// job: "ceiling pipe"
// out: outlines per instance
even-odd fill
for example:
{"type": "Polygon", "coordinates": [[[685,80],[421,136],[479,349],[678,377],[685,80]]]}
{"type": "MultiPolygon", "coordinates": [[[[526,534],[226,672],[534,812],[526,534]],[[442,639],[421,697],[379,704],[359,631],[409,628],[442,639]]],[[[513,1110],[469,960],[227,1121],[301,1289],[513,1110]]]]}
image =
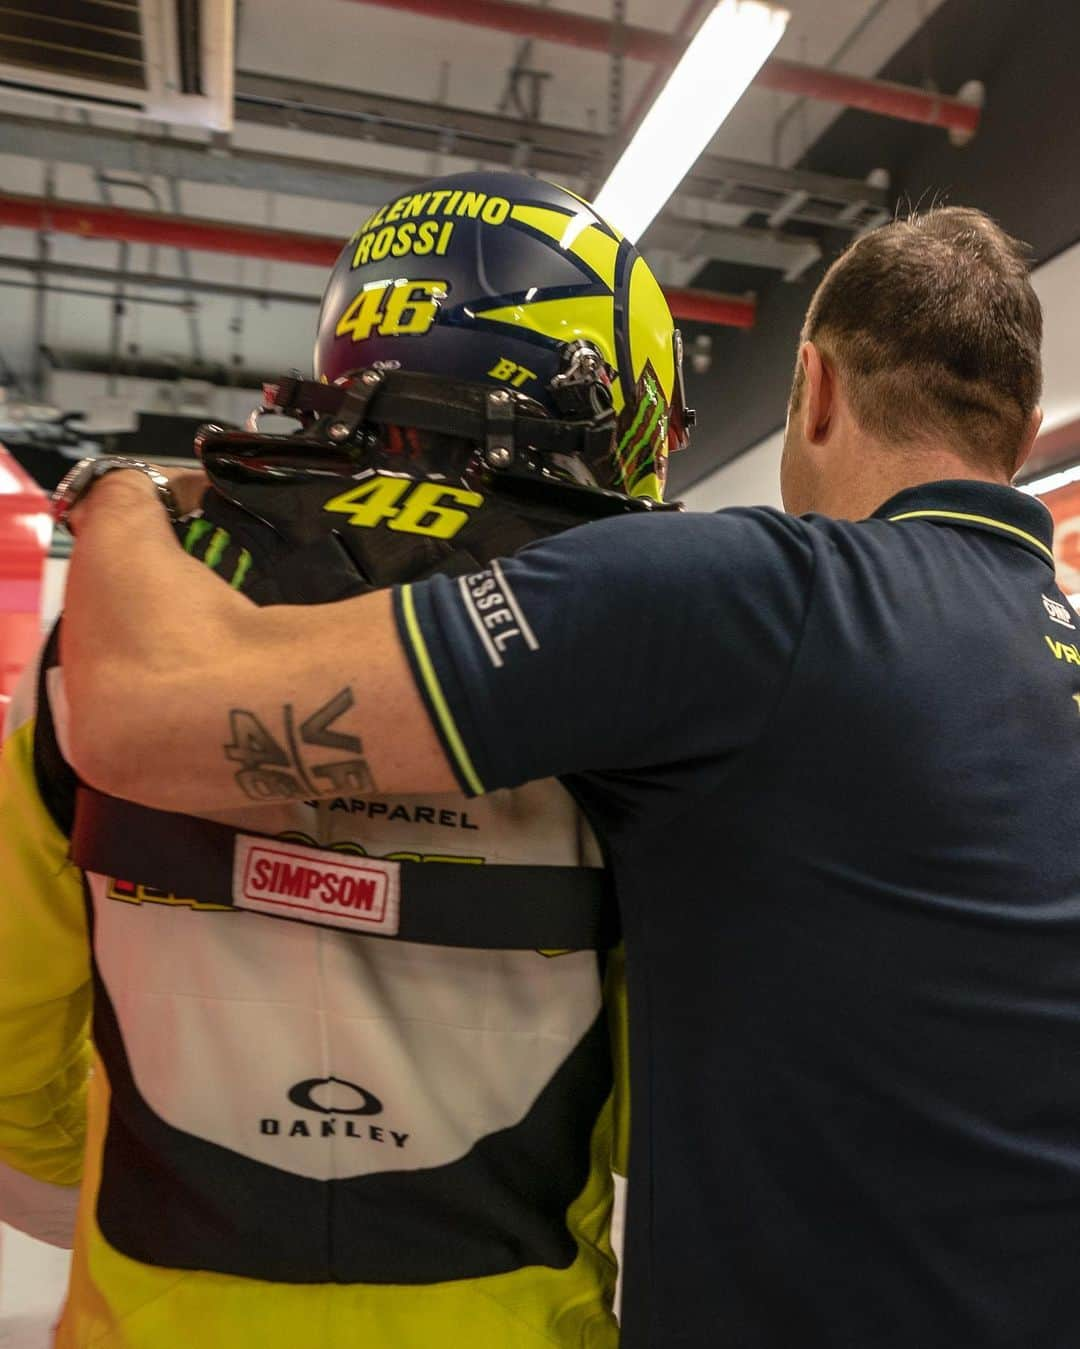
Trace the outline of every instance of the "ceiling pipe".
{"type": "MultiPolygon", "coordinates": [[[[114,286],[120,280],[125,286],[162,290],[194,291],[198,296],[222,297],[249,300],[259,304],[288,304],[310,308],[319,306],[322,298],[315,292],[295,292],[193,278],[189,282],[183,275],[130,271],[119,273],[114,269],[52,260],[45,265],[36,259],[0,254],[0,271],[15,270],[37,275],[45,271],[51,288],[53,277],[69,278],[114,286]]],[[[142,294],[128,297],[132,303],[155,304],[188,309],[199,302],[191,297],[177,300],[154,298],[142,294]]],[[[77,294],[92,298],[113,300],[112,291],[65,287],[61,293],[77,294]]],[[[22,285],[28,283],[3,277],[0,285],[22,285]]]]}
{"type": "Polygon", "coordinates": [[[183,248],[323,267],[333,266],[344,241],[321,236],[168,215],[109,206],[3,194],[0,198],[0,225],[32,230],[76,235],[83,238],[183,248]]]}
{"type": "Polygon", "coordinates": [[[835,71],[772,58],[765,63],[754,82],[761,87],[774,91],[839,104],[849,108],[913,123],[944,128],[958,138],[968,139],[978,130],[982,112],[981,104],[888,81],[867,79],[835,71]]]}
{"type": "MultiPolygon", "coordinates": [[[[337,238],[97,205],[0,194],[0,226],[73,235],[87,239],[147,244],[329,268],[336,262],[344,242],[337,238]]],[[[677,289],[666,291],[674,317],[688,321],[746,328],[754,325],[755,301],[704,291],[677,289]]]]}
{"type": "Polygon", "coordinates": [[[697,289],[665,287],[664,292],[673,316],[682,322],[693,322],[747,329],[754,327],[756,313],[756,303],[753,297],[734,297],[697,289]]]}
{"type": "MultiPolygon", "coordinates": [[[[770,90],[837,103],[847,107],[896,119],[944,128],[965,139],[976,133],[982,109],[972,102],[886,81],[867,79],[772,57],[764,65],[753,83],[770,90]]],[[[357,0],[366,3],[427,17],[455,21],[610,55],[615,38],[610,22],[564,10],[545,9],[513,0],[357,0]]],[[[675,35],[631,25],[620,26],[619,50],[628,57],[670,69],[681,55],[685,42],[675,35]]]]}
{"type": "MultiPolygon", "coordinates": [[[[358,0],[384,7],[439,19],[447,19],[513,34],[609,54],[614,44],[613,25],[608,21],[564,10],[546,9],[510,0],[358,0]]],[[[671,64],[679,57],[682,44],[666,33],[631,25],[620,25],[621,54],[646,62],[671,64]]]]}

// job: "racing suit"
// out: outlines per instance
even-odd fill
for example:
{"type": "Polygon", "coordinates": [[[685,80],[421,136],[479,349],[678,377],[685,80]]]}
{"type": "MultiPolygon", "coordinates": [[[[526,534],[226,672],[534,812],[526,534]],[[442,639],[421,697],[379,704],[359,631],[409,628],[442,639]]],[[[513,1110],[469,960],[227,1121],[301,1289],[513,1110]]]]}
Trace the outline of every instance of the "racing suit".
{"type": "MultiPolygon", "coordinates": [[[[614,1346],[611,1165],[621,1124],[614,1120],[612,1009],[621,1009],[619,955],[599,950],[498,950],[388,940],[344,928],[248,913],[112,875],[80,871],[69,858],[76,781],[64,761],[67,715],[55,633],[37,669],[28,670],[9,710],[0,767],[0,1162],[41,1200],[80,1190],[70,1287],[55,1343],[60,1348],[169,1349],[197,1335],[204,1349],[384,1346],[399,1349],[614,1346]]],[[[477,866],[596,867],[601,859],[589,827],[565,789],[551,780],[479,799],[357,796],[239,809],[226,823],[286,847],[477,866]]],[[[213,523],[211,506],[188,532],[186,546],[243,583],[252,558],[213,523]]]]}

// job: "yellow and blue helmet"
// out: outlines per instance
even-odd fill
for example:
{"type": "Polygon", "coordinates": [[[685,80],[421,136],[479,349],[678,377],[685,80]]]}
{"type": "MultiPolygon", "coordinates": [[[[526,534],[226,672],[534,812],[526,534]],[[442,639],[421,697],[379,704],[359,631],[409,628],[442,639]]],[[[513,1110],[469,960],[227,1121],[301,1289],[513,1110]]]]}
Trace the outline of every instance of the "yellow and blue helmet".
{"type": "Polygon", "coordinates": [[[512,402],[556,421],[609,418],[612,435],[589,440],[592,449],[548,468],[627,496],[662,499],[669,451],[685,445],[694,418],[683,398],[681,341],[660,286],[638,250],[579,197],[547,182],[514,173],[474,172],[427,182],[380,207],[356,230],[339,256],[324,295],[315,349],[315,376],[333,384],[360,370],[413,371],[504,391],[512,402]]]}

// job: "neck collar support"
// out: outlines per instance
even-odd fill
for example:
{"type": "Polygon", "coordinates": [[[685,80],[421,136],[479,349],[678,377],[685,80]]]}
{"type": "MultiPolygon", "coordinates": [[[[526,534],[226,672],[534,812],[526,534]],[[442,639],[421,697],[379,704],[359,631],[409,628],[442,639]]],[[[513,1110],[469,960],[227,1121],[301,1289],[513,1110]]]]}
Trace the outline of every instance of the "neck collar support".
{"type": "Polygon", "coordinates": [[[347,455],[361,466],[383,427],[403,427],[450,436],[475,445],[476,469],[484,475],[488,491],[595,498],[595,514],[677,509],[677,505],[630,497],[559,473],[560,465],[578,463],[586,467],[610,453],[616,423],[611,409],[595,410],[578,418],[554,419],[544,414],[532,400],[514,391],[473,384],[420,372],[365,369],[339,384],[329,385],[291,375],[264,387],[262,405],[251,414],[244,434],[208,425],[196,437],[196,453],[205,459],[215,454],[254,459],[272,449],[279,455],[287,446],[290,456],[347,455]],[[302,431],[288,436],[264,434],[260,429],[261,418],[270,414],[290,417],[299,423],[302,431]]]}

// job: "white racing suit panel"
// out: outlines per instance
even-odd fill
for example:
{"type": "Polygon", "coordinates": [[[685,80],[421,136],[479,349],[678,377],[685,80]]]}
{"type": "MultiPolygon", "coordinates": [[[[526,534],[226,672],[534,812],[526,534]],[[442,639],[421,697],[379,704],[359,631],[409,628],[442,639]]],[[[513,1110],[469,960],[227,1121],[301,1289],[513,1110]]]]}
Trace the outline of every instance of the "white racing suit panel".
{"type": "MultiPolygon", "coordinates": [[[[135,1084],[151,1110],[175,1128],[285,1171],[320,1179],[441,1166],[459,1160],[480,1138],[518,1123],[595,1020],[602,1004],[600,974],[595,951],[545,955],[529,951],[468,950],[381,939],[243,912],[203,909],[178,897],[133,896],[112,878],[91,876],[97,966],[117,1017],[135,1084]],[[288,1092],[303,1082],[316,1082],[307,1110],[290,1103],[288,1092]]],[[[225,823],[325,846],[359,843],[370,856],[459,858],[463,865],[521,863],[572,866],[599,862],[594,841],[567,792],[551,780],[472,801],[457,797],[344,799],[236,812],[225,823]]]]}

